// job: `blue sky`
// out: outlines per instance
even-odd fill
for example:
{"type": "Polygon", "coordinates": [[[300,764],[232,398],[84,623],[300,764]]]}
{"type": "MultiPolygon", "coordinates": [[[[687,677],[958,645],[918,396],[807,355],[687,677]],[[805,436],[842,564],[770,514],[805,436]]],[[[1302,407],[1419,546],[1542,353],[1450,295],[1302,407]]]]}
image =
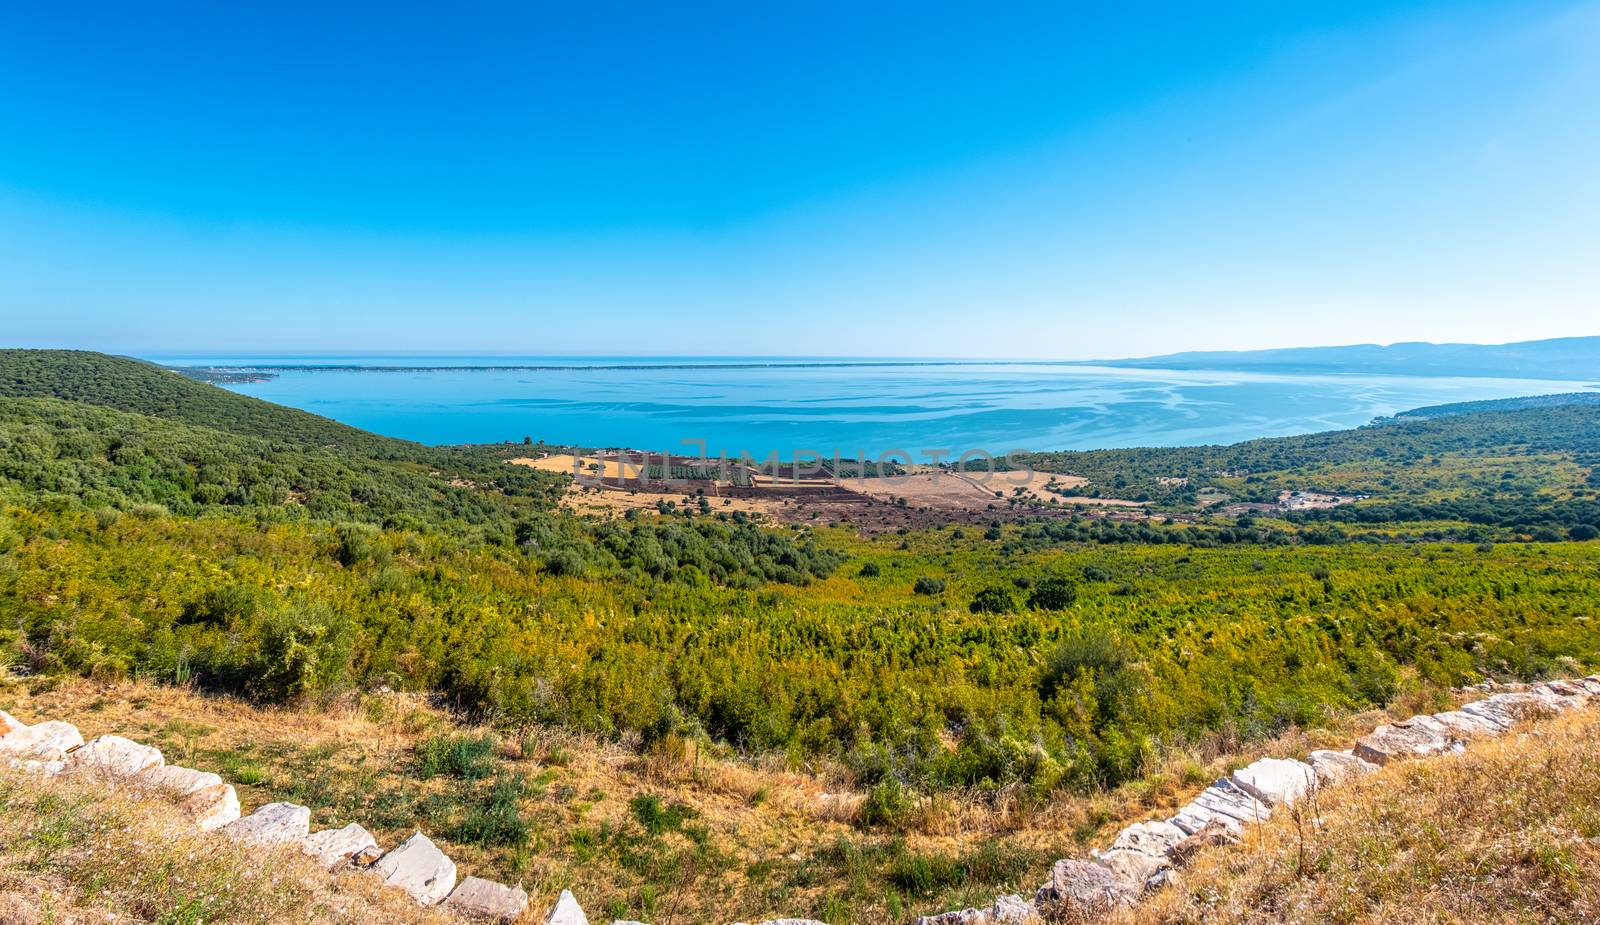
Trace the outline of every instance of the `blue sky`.
{"type": "Polygon", "coordinates": [[[33,4],[9,10],[0,33],[0,319],[7,344],[74,346],[128,352],[406,352],[1077,357],[1406,339],[1497,341],[1600,332],[1600,3],[1362,3],[1336,4],[1141,5],[1128,11],[1064,4],[715,4],[297,5],[33,4]]]}

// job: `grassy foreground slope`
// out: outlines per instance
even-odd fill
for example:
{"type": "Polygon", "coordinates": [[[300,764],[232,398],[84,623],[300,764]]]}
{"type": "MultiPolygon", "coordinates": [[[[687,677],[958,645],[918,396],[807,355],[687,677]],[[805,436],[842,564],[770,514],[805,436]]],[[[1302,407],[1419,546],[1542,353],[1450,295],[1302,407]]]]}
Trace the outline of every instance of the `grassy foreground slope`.
{"type": "Polygon", "coordinates": [[[1244,845],[1207,851],[1187,870],[1183,884],[1120,920],[1125,925],[1249,925],[1268,922],[1288,925],[1426,923],[1433,925],[1511,925],[1515,923],[1593,923],[1600,917],[1600,725],[1592,710],[1532,725],[1513,735],[1475,743],[1463,753],[1393,767],[1320,796],[1316,801],[1254,830],[1244,845]]]}

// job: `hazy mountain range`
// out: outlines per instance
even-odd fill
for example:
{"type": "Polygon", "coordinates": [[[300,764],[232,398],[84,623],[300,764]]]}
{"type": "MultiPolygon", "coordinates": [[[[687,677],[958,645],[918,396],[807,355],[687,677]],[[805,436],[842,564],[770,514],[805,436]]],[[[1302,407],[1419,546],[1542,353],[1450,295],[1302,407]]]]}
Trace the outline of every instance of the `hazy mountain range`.
{"type": "Polygon", "coordinates": [[[1152,357],[1097,361],[1084,365],[1160,369],[1246,370],[1281,372],[1341,372],[1410,375],[1567,379],[1600,381],[1600,336],[1562,338],[1495,345],[1412,342],[1387,345],[1369,344],[1329,347],[1309,347],[1240,351],[1185,352],[1152,357]]]}

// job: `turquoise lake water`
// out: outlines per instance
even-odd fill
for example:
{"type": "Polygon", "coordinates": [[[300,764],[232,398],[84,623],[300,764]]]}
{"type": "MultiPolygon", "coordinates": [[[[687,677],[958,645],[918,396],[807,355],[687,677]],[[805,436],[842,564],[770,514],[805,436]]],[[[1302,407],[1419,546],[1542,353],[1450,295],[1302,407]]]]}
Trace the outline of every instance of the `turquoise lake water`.
{"type": "Polygon", "coordinates": [[[874,457],[896,448],[923,460],[923,450],[1042,450],[1219,443],[1352,427],[1400,410],[1442,403],[1583,390],[1591,383],[1552,380],[1135,370],[1043,364],[939,363],[736,358],[196,357],[150,357],[168,364],[276,368],[269,381],[226,386],[237,392],[313,412],[381,434],[435,444],[536,440],[585,446],[696,452],[686,441],[705,440],[710,451],[759,456],[805,450],[874,457]],[[329,369],[283,368],[310,365],[340,367],[329,369]]]}

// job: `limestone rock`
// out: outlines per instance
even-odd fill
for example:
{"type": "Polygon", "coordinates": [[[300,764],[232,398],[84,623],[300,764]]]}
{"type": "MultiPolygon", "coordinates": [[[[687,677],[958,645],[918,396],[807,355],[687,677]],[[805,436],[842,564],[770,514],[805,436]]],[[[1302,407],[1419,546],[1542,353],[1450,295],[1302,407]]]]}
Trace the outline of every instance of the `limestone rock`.
{"type": "Polygon", "coordinates": [[[1221,779],[1206,789],[1168,821],[1191,835],[1212,821],[1220,821],[1232,830],[1271,818],[1271,808],[1239,788],[1227,779],[1221,779]]]}
{"type": "Polygon", "coordinates": [[[1143,884],[1132,884],[1120,878],[1107,868],[1095,863],[1071,859],[1059,860],[1053,867],[1050,881],[1040,889],[1034,900],[1038,906],[1059,909],[1066,917],[1087,915],[1110,910],[1134,902],[1143,884]]]}
{"type": "Polygon", "coordinates": [[[1535,686],[1531,690],[1536,693],[1548,691],[1560,696],[1587,698],[1590,693],[1580,681],[1558,680],[1551,680],[1535,686]]]}
{"type": "Polygon", "coordinates": [[[129,778],[165,764],[161,752],[154,747],[140,744],[116,735],[103,735],[95,738],[70,753],[65,760],[66,772],[89,774],[110,779],[129,778]]]}
{"type": "Polygon", "coordinates": [[[14,731],[25,728],[26,725],[5,711],[0,710],[0,739],[14,731]]]}
{"type": "Polygon", "coordinates": [[[1125,828],[1117,837],[1111,846],[1111,850],[1128,850],[1139,851],[1155,857],[1163,857],[1169,853],[1173,846],[1188,836],[1186,832],[1169,822],[1161,821],[1147,821],[1133,824],[1125,828]]]}
{"type": "Polygon", "coordinates": [[[359,824],[352,823],[340,829],[322,830],[307,836],[302,845],[305,853],[314,857],[327,869],[332,870],[353,863],[360,863],[363,858],[369,861],[380,856],[375,838],[359,824]]]}
{"type": "Polygon", "coordinates": [[[1031,925],[1041,920],[1037,908],[1031,901],[1018,894],[1010,894],[998,896],[988,911],[988,918],[991,925],[1031,925]]]}
{"type": "Polygon", "coordinates": [[[1402,723],[1381,725],[1368,735],[1356,741],[1353,752],[1359,758],[1381,766],[1395,760],[1438,755],[1451,750],[1456,740],[1437,723],[1425,724],[1409,720],[1402,723]]]}
{"type": "Polygon", "coordinates": [[[1219,819],[1206,825],[1173,847],[1169,855],[1171,862],[1175,867],[1185,865],[1199,851],[1209,847],[1226,845],[1235,843],[1239,840],[1237,827],[1230,827],[1219,819]]]}
{"type": "Polygon", "coordinates": [[[1316,750],[1308,755],[1307,762],[1314,772],[1319,787],[1332,786],[1376,770],[1377,766],[1356,756],[1350,751],[1316,750]]]}
{"type": "Polygon", "coordinates": [[[1238,788],[1270,806],[1289,806],[1304,796],[1314,785],[1315,773],[1310,766],[1292,759],[1263,758],[1233,772],[1229,780],[1238,788]]]}
{"type": "Polygon", "coordinates": [[[521,915],[528,905],[527,894],[520,888],[507,886],[491,881],[469,876],[458,885],[445,901],[445,906],[459,912],[481,917],[511,920],[521,915]]]}
{"type": "Polygon", "coordinates": [[[240,819],[241,805],[234,788],[230,785],[219,783],[192,792],[184,797],[181,808],[190,820],[202,830],[209,831],[230,825],[240,819]]]}
{"type": "Polygon", "coordinates": [[[47,721],[13,730],[0,739],[0,757],[46,762],[63,760],[67,752],[82,745],[83,739],[75,726],[61,721],[47,721]]]}
{"type": "Polygon", "coordinates": [[[1120,849],[1107,852],[1096,857],[1096,862],[1109,870],[1120,879],[1131,884],[1143,884],[1168,865],[1167,859],[1132,850],[1120,849]]]}
{"type": "Polygon", "coordinates": [[[251,813],[225,826],[221,831],[239,840],[264,845],[283,844],[303,840],[309,833],[310,811],[307,807],[285,802],[265,804],[251,813]]]}
{"type": "Polygon", "coordinates": [[[1508,728],[1523,720],[1549,714],[1556,709],[1550,699],[1530,692],[1512,692],[1498,694],[1464,705],[1461,711],[1495,720],[1508,728]]]}
{"type": "Polygon", "coordinates": [[[988,915],[987,911],[969,907],[962,910],[954,910],[930,916],[922,916],[917,919],[916,925],[988,925],[988,915]]]}
{"type": "Polygon", "coordinates": [[[381,857],[374,868],[385,884],[406,890],[421,905],[433,905],[445,899],[456,885],[456,865],[421,832],[416,832],[398,847],[381,857]]]}
{"type": "Polygon", "coordinates": [[[187,796],[204,789],[221,785],[223,780],[215,773],[199,771],[176,765],[162,765],[144,771],[143,778],[150,786],[180,796],[187,796]]]}
{"type": "Polygon", "coordinates": [[[11,759],[6,759],[7,766],[13,769],[48,776],[54,776],[60,774],[64,769],[64,762],[60,760],[11,759]]]}
{"type": "Polygon", "coordinates": [[[1465,740],[1500,734],[1506,728],[1497,722],[1476,714],[1456,710],[1434,714],[1431,718],[1442,726],[1450,734],[1457,738],[1465,740]]]}
{"type": "Polygon", "coordinates": [[[544,921],[544,925],[589,925],[586,915],[570,891],[563,889],[559,895],[556,903],[544,921]]]}

